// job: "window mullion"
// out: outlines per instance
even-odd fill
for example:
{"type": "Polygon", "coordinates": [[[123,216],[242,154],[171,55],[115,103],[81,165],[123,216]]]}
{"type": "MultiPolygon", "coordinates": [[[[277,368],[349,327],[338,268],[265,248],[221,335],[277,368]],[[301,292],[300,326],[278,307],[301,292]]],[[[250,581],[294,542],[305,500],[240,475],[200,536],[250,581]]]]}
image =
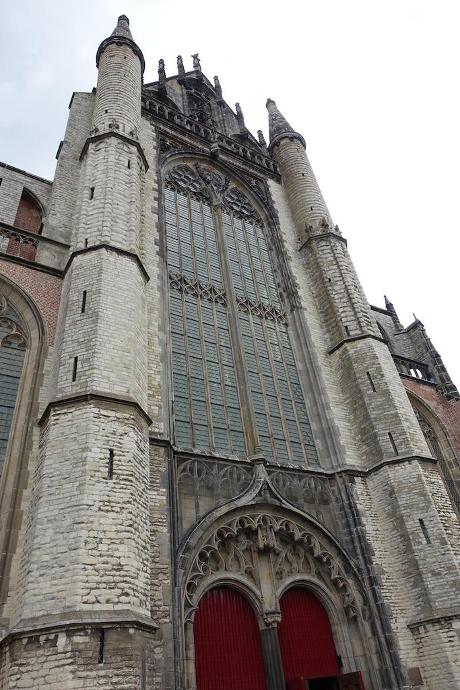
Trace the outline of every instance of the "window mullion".
{"type": "Polygon", "coordinates": [[[241,407],[241,416],[248,454],[250,456],[256,454],[261,449],[257,431],[256,420],[252,399],[248,384],[248,375],[242,343],[241,331],[239,322],[236,297],[229,262],[228,253],[223,224],[222,205],[215,205],[213,209],[215,217],[218,249],[221,259],[222,273],[225,290],[227,297],[227,306],[230,329],[230,336],[232,345],[239,398],[241,407]]]}

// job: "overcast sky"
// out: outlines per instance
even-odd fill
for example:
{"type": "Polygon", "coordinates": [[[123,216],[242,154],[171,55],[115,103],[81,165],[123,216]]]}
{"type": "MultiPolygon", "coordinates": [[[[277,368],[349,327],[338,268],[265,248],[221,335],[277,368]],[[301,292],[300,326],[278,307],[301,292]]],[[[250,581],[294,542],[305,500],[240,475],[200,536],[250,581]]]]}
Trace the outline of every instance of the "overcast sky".
{"type": "Polygon", "coordinates": [[[241,102],[247,125],[254,134],[260,127],[267,133],[266,98],[274,98],[283,114],[307,140],[307,150],[330,211],[349,243],[350,251],[370,302],[383,307],[384,292],[393,302],[405,326],[413,320],[413,312],[421,319],[456,383],[460,386],[458,293],[460,114],[459,81],[460,61],[460,3],[456,0],[267,0],[250,0],[185,2],[181,0],[19,0],[3,5],[0,29],[1,62],[0,85],[0,160],[52,180],[57,147],[63,136],[72,91],[89,91],[96,83],[95,53],[101,40],[110,34],[121,12],[130,17],[131,30],[146,59],[145,82],[156,80],[158,59],[165,59],[167,76],[176,73],[176,54],[183,54],[186,69],[191,69],[191,54],[199,51],[203,70],[210,79],[218,74],[228,103],[241,102]]]}

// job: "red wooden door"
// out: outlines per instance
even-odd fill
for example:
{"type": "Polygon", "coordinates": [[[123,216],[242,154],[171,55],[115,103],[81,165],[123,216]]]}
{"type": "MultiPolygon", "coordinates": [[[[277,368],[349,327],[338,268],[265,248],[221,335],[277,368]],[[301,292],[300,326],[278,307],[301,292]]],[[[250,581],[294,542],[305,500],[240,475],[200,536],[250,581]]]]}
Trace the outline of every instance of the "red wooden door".
{"type": "Polygon", "coordinates": [[[195,655],[197,690],[266,690],[265,675],[259,630],[253,610],[247,600],[235,590],[227,587],[219,587],[211,590],[200,600],[194,623],[195,655]]]}
{"type": "Polygon", "coordinates": [[[327,613],[320,602],[312,593],[300,588],[289,589],[282,597],[280,603],[282,619],[278,627],[279,640],[285,679],[288,680],[301,677],[307,678],[317,678],[337,676],[339,672],[335,647],[330,623],[327,613]]]}

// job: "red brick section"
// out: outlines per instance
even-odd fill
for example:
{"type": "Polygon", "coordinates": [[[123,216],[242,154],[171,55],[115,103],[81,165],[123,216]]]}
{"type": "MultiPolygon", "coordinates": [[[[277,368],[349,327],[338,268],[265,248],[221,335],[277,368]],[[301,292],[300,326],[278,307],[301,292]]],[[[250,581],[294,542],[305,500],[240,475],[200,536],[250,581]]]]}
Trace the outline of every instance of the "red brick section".
{"type": "MultiPolygon", "coordinates": [[[[25,191],[23,191],[14,222],[15,227],[26,230],[30,232],[39,234],[42,227],[42,215],[40,207],[34,199],[25,191]]],[[[22,244],[13,239],[8,243],[7,253],[21,257],[30,260],[35,260],[36,248],[31,244],[22,244]]]]}
{"type": "Polygon", "coordinates": [[[61,293],[62,279],[33,269],[8,262],[0,259],[0,275],[3,275],[23,289],[33,300],[40,312],[46,324],[48,332],[48,344],[53,344],[55,336],[61,293]]]}
{"type": "Polygon", "coordinates": [[[460,401],[446,399],[435,387],[417,381],[404,378],[403,382],[406,388],[422,399],[444,425],[447,431],[457,456],[460,456],[460,401]]]}

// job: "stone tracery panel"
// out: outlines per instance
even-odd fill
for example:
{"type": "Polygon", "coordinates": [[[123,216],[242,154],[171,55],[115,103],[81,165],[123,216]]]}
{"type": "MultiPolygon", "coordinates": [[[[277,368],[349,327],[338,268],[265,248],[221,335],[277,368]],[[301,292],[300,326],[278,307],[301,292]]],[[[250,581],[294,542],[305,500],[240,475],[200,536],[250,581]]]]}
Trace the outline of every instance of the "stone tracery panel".
{"type": "Polygon", "coordinates": [[[184,612],[186,621],[192,619],[201,593],[209,579],[216,576],[231,576],[260,590],[268,585],[261,582],[261,572],[272,574],[271,589],[276,593],[284,581],[293,576],[302,576],[320,583],[338,597],[350,619],[365,613],[365,607],[349,567],[335,549],[325,545],[324,539],[311,528],[303,526],[293,518],[263,511],[245,513],[232,518],[215,528],[193,559],[185,586],[184,612]],[[263,561],[268,562],[268,568],[262,565],[263,561]]]}
{"type": "Polygon", "coordinates": [[[177,472],[180,530],[182,534],[208,511],[234,498],[247,489],[252,479],[252,465],[218,460],[207,460],[195,458],[178,460],[177,472]]]}

